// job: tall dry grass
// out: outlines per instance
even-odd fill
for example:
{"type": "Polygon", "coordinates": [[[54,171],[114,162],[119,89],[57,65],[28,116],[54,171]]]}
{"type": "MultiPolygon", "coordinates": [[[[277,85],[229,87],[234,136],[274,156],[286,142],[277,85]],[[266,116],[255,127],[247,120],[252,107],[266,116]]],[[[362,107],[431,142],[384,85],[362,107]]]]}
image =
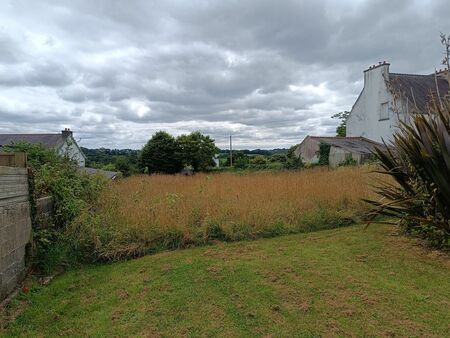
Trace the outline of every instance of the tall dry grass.
{"type": "Polygon", "coordinates": [[[261,172],[245,174],[226,173],[209,175],[203,174],[192,176],[170,176],[164,175],[131,177],[112,184],[106,189],[93,212],[85,213],[78,221],[74,229],[81,240],[81,245],[87,245],[96,258],[110,260],[140,255],[162,249],[204,244],[212,240],[232,240],[247,239],[342,226],[351,223],[365,209],[360,199],[370,197],[369,180],[369,167],[344,167],[333,170],[319,168],[295,172],[261,172]]]}

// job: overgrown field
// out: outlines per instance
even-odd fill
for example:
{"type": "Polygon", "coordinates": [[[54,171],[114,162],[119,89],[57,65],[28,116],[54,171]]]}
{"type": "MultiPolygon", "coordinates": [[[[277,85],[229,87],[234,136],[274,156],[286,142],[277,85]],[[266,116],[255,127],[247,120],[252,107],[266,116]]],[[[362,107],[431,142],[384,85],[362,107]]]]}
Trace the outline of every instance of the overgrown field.
{"type": "Polygon", "coordinates": [[[370,197],[369,181],[373,179],[370,168],[344,167],[333,170],[320,168],[294,172],[265,172],[246,174],[225,173],[208,175],[200,174],[192,176],[168,176],[160,175],[131,177],[112,184],[105,191],[91,212],[83,214],[78,220],[72,230],[86,249],[81,251],[94,255],[89,259],[111,260],[137,256],[166,249],[204,244],[213,240],[223,240],[230,241],[274,236],[280,234],[304,232],[342,226],[353,223],[365,210],[360,199],[370,197]]]}
{"type": "Polygon", "coordinates": [[[449,337],[450,327],[450,258],[420,248],[413,240],[393,233],[393,227],[374,224],[369,227],[359,226],[253,241],[246,241],[161,253],[126,262],[104,265],[84,266],[58,277],[48,287],[33,287],[28,294],[22,294],[9,309],[7,315],[17,315],[21,301],[25,302],[25,312],[8,328],[0,333],[7,337],[127,337],[412,337],[449,337]]]}

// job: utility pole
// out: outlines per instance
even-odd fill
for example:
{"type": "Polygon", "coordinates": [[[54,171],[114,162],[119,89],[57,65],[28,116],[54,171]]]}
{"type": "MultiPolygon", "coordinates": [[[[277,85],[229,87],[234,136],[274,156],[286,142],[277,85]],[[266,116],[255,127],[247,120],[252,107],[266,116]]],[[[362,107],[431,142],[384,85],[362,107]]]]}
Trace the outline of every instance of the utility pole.
{"type": "Polygon", "coordinates": [[[233,165],[233,161],[232,150],[232,137],[230,134],[230,167],[234,166],[233,165]]]}

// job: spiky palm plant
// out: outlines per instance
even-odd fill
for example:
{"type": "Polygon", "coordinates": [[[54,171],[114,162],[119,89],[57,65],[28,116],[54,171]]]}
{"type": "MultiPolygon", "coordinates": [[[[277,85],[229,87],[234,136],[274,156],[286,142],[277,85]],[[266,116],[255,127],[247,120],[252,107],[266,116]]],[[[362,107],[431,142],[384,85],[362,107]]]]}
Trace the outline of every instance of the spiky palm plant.
{"type": "Polygon", "coordinates": [[[381,163],[381,168],[378,172],[389,176],[394,180],[381,181],[375,191],[383,198],[379,200],[367,200],[373,207],[369,215],[369,219],[373,220],[376,216],[383,215],[395,220],[409,231],[423,235],[438,247],[450,247],[450,104],[439,104],[434,100],[428,113],[415,113],[409,123],[400,123],[399,130],[394,136],[392,142],[384,149],[378,147],[375,151],[375,155],[381,163]]]}

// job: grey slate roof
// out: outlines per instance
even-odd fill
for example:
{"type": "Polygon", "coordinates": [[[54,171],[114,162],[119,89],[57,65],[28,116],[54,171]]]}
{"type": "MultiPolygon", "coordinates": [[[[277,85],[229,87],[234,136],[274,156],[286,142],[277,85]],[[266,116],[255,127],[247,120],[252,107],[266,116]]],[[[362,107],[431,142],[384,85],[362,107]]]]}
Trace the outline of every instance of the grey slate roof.
{"type": "MultiPolygon", "coordinates": [[[[419,111],[423,112],[427,111],[428,104],[430,103],[432,95],[437,95],[435,74],[427,75],[404,74],[394,73],[389,73],[389,84],[394,92],[401,95],[401,97],[406,97],[409,102],[410,109],[414,109],[415,104],[419,111]]],[[[439,91],[441,98],[448,94],[449,88],[448,82],[445,79],[439,78],[437,80],[439,91]]]]}
{"type": "Polygon", "coordinates": [[[16,143],[24,142],[34,144],[40,144],[47,148],[56,148],[64,142],[62,134],[0,134],[0,146],[5,146],[12,145],[16,143]]]}
{"type": "Polygon", "coordinates": [[[373,141],[363,137],[330,137],[312,136],[308,136],[313,139],[330,145],[336,147],[341,148],[350,152],[364,154],[371,154],[376,146],[382,148],[385,146],[380,143],[373,141]]]}
{"type": "Polygon", "coordinates": [[[119,176],[120,176],[120,173],[118,172],[110,171],[99,169],[84,167],[79,167],[79,171],[85,173],[89,175],[93,175],[100,174],[110,179],[114,179],[119,176]]]}

